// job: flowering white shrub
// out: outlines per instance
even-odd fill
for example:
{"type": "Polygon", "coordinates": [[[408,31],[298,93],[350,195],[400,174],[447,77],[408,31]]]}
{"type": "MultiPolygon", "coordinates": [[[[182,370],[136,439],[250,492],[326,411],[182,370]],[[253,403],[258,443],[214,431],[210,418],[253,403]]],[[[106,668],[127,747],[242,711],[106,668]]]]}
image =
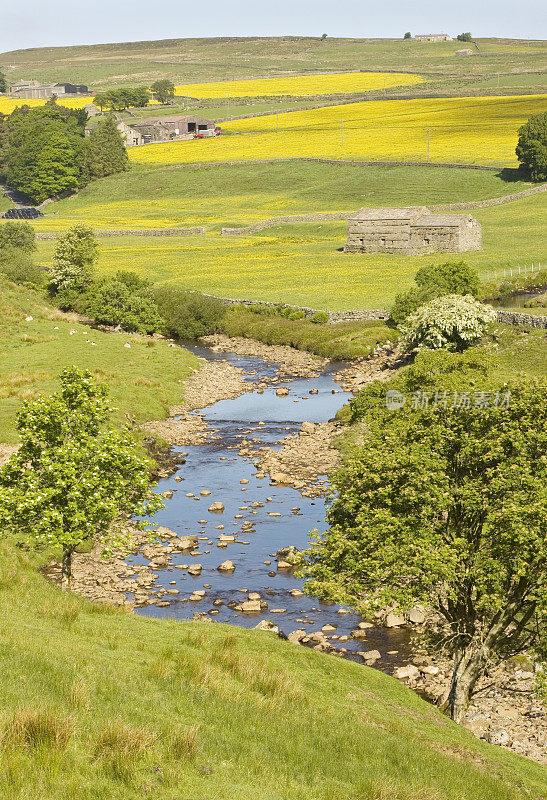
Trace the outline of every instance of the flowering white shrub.
{"type": "Polygon", "coordinates": [[[496,313],[492,308],[477,301],[470,295],[446,295],[432,300],[415,311],[399,328],[413,350],[445,348],[458,351],[462,351],[482,336],[487,325],[496,320],[496,313]]]}

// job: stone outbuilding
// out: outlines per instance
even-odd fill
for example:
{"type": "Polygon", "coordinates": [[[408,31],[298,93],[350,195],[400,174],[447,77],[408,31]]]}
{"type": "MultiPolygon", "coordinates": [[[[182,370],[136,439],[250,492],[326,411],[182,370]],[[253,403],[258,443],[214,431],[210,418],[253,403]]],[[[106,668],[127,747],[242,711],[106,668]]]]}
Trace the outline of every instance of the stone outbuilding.
{"type": "Polygon", "coordinates": [[[54,95],[59,98],[67,98],[85,95],[89,93],[87,85],[79,85],[68,83],[61,83],[49,84],[41,83],[35,80],[20,80],[10,86],[9,93],[10,97],[18,99],[51,99],[54,95]]]}
{"type": "Polygon", "coordinates": [[[418,34],[414,36],[414,40],[420,42],[442,42],[453,41],[453,37],[443,33],[438,33],[436,34],[418,34]]]}
{"type": "Polygon", "coordinates": [[[426,207],[411,207],[407,208],[396,208],[362,209],[350,218],[348,224],[348,237],[345,251],[352,253],[394,253],[414,255],[441,252],[453,253],[471,250],[478,250],[482,248],[482,233],[480,224],[469,214],[434,214],[426,207]]]}
{"type": "Polygon", "coordinates": [[[117,125],[127,146],[136,146],[152,142],[164,142],[186,137],[192,137],[196,134],[202,134],[206,136],[215,135],[215,122],[195,115],[152,117],[143,120],[127,122],[120,120],[117,125]]]}

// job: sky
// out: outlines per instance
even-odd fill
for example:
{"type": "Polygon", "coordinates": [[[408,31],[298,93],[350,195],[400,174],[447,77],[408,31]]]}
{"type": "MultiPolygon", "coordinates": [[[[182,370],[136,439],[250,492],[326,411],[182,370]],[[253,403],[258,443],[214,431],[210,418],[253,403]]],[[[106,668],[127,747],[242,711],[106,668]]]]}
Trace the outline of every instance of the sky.
{"type": "Polygon", "coordinates": [[[392,0],[385,2],[366,0],[216,0],[94,0],[26,0],[22,2],[0,0],[0,52],[24,48],[193,37],[239,36],[322,35],[345,37],[400,37],[408,30],[414,33],[445,32],[453,35],[467,30],[477,37],[546,38],[547,13],[544,0],[463,0],[454,3],[449,0],[392,0]]]}

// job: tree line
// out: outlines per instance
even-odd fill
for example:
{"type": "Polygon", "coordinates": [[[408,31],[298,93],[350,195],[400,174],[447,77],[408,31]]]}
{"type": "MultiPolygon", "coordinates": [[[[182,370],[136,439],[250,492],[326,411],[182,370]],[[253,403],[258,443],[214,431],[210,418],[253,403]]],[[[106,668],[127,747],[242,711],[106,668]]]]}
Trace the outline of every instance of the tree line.
{"type": "Polygon", "coordinates": [[[86,137],[85,128],[88,117],[85,109],[69,109],[57,104],[53,98],[43,106],[32,108],[25,106],[17,108],[9,115],[0,115],[0,180],[25,195],[33,203],[42,203],[45,199],[73,193],[93,180],[128,169],[129,163],[123,141],[114,119],[108,117],[103,120],[86,137]]]}

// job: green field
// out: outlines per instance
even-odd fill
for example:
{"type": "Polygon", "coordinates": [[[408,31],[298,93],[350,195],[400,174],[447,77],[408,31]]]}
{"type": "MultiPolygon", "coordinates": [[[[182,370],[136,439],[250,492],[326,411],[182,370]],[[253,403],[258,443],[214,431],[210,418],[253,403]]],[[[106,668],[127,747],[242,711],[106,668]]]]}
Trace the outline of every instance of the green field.
{"type": "MultiPolygon", "coordinates": [[[[387,308],[398,292],[410,286],[417,269],[425,262],[441,263],[456,256],[441,254],[426,256],[371,255],[349,254],[340,251],[346,240],[347,223],[339,221],[279,226],[251,236],[226,237],[217,234],[181,237],[125,236],[100,240],[99,272],[110,275],[118,270],[133,270],[157,282],[175,281],[189,287],[221,296],[275,301],[335,310],[350,308],[387,308]]],[[[460,257],[476,267],[484,278],[497,269],[518,264],[529,264],[546,261],[544,226],[542,220],[547,201],[544,194],[473,212],[483,227],[483,250],[464,254],[460,257]]],[[[52,262],[54,241],[39,242],[38,258],[44,265],[52,262]]]]}
{"type": "Polygon", "coordinates": [[[58,388],[57,377],[64,368],[73,365],[91,370],[101,382],[108,386],[113,405],[119,410],[115,418],[125,422],[125,414],[130,414],[137,421],[165,418],[170,406],[181,401],[184,395],[183,381],[199,366],[199,361],[185,349],[168,347],[167,343],[122,333],[105,333],[71,321],[45,305],[40,295],[0,281],[0,307],[2,311],[0,322],[0,442],[16,442],[15,415],[23,401],[35,398],[40,392],[49,394],[58,388]]]}
{"type": "Polygon", "coordinates": [[[126,615],[60,591],[3,543],[0,547],[0,665],[3,673],[0,688],[0,797],[4,800],[125,800],[154,797],[158,800],[339,800],[442,800],[540,800],[547,788],[545,768],[501,748],[490,746],[455,724],[399,682],[375,670],[273,638],[272,634],[216,624],[182,623],[126,615]]]}
{"type": "Polygon", "coordinates": [[[503,39],[478,39],[479,54],[466,58],[455,56],[456,50],[470,46],[456,41],[444,43],[421,43],[399,39],[342,39],[330,38],[325,41],[308,37],[288,36],[280,38],[245,38],[177,39],[161,41],[20,50],[2,54],[0,61],[16,66],[9,70],[9,79],[28,78],[51,81],[64,80],[92,85],[97,90],[123,84],[148,84],[161,77],[170,77],[175,83],[253,78],[296,73],[363,70],[420,72],[429,83],[414,91],[425,91],[433,86],[441,90],[456,86],[474,87],[474,80],[502,75],[501,86],[505,77],[522,76],[522,86],[537,88],[537,79],[532,76],[546,69],[546,42],[503,39]]]}
{"type": "Polygon", "coordinates": [[[354,166],[305,162],[276,162],[247,165],[179,166],[148,166],[136,164],[127,172],[91,183],[77,194],[47,207],[43,218],[33,223],[37,230],[52,231],[61,230],[79,221],[100,228],[134,228],[206,225],[209,229],[218,231],[223,227],[240,226],[274,216],[321,212],[356,210],[363,206],[399,206],[474,201],[497,197],[520,191],[530,185],[521,181],[504,179],[499,172],[468,169],[354,166]]]}

